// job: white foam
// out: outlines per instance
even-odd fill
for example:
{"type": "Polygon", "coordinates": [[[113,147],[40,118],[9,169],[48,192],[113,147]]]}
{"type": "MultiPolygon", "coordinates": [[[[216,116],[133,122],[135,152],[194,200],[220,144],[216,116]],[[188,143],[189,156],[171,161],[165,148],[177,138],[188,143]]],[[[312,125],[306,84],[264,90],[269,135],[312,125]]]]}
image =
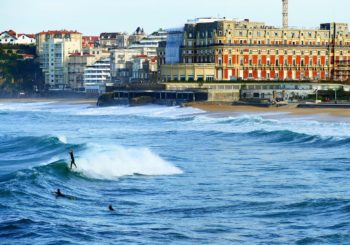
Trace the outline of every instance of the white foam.
{"type": "Polygon", "coordinates": [[[51,101],[49,102],[10,102],[0,103],[0,110],[3,111],[40,111],[44,108],[45,108],[51,104],[55,103],[55,101],[51,101]]]}
{"type": "Polygon", "coordinates": [[[98,145],[90,145],[88,150],[80,156],[77,156],[76,162],[78,166],[77,171],[83,173],[85,176],[98,179],[115,179],[122,176],[129,176],[137,174],[153,176],[160,175],[174,175],[183,173],[181,169],[164,160],[159,156],[155,154],[146,148],[126,148],[118,146],[110,147],[102,147],[98,145]]]}
{"type": "Polygon", "coordinates": [[[65,144],[69,143],[68,142],[67,137],[63,135],[61,135],[57,137],[59,140],[61,142],[65,144]]]}
{"type": "Polygon", "coordinates": [[[176,106],[168,107],[170,106],[150,105],[146,105],[144,106],[131,107],[127,106],[117,106],[100,108],[98,107],[93,107],[87,108],[83,110],[77,111],[73,114],[88,116],[106,116],[110,115],[121,116],[129,115],[149,117],[155,117],[174,118],[182,116],[192,115],[202,113],[204,113],[204,111],[195,108],[187,107],[180,107],[176,106]]]}

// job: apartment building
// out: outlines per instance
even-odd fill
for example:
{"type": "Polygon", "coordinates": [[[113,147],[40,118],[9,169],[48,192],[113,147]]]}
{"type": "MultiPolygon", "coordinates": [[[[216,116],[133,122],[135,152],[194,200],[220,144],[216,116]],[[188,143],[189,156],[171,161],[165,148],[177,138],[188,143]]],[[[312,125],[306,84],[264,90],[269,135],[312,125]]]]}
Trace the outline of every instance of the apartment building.
{"type": "Polygon", "coordinates": [[[70,88],[68,73],[69,55],[75,53],[80,53],[82,49],[82,41],[81,34],[77,32],[67,31],[53,31],[43,32],[36,34],[37,47],[37,51],[39,55],[42,69],[44,74],[46,86],[51,89],[65,89],[70,88]]]}
{"type": "Polygon", "coordinates": [[[84,74],[86,66],[90,66],[96,61],[96,57],[93,55],[87,54],[76,53],[69,55],[68,68],[68,76],[69,84],[70,88],[71,88],[76,91],[84,91],[84,74]]]}
{"type": "Polygon", "coordinates": [[[110,71],[110,59],[108,58],[104,58],[106,59],[99,60],[84,69],[84,86],[86,93],[91,94],[100,94],[106,92],[106,88],[107,86],[111,86],[110,71]]]}
{"type": "Polygon", "coordinates": [[[261,22],[252,22],[247,19],[242,21],[225,19],[203,18],[186,23],[182,33],[169,34],[167,43],[158,49],[159,63],[161,67],[161,78],[165,81],[178,81],[245,80],[349,80],[350,39],[347,23],[331,23],[321,24],[319,28],[311,29],[279,28],[268,26],[261,22]],[[178,56],[175,62],[170,58],[178,56]],[[178,37],[182,36],[181,43],[178,37]],[[177,41],[173,41],[177,37],[177,41]]]}
{"type": "Polygon", "coordinates": [[[100,43],[101,47],[106,48],[126,48],[129,44],[129,36],[127,33],[113,32],[106,32],[100,34],[100,43]]]}

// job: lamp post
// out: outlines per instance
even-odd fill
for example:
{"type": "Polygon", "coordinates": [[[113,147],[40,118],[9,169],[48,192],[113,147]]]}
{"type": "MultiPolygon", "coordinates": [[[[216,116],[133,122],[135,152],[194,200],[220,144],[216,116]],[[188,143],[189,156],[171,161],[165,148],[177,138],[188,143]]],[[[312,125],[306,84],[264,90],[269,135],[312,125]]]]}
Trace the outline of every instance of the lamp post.
{"type": "Polygon", "coordinates": [[[337,89],[335,89],[335,104],[337,104],[337,89]]]}

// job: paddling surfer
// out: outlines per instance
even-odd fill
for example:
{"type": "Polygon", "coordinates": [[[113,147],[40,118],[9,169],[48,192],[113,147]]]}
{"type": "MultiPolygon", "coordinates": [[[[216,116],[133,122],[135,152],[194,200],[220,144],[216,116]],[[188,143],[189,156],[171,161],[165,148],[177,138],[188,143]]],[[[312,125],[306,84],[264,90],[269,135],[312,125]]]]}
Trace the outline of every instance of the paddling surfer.
{"type": "Polygon", "coordinates": [[[108,207],[110,211],[115,211],[111,204],[110,203],[109,207],[108,207]]]}
{"type": "Polygon", "coordinates": [[[71,149],[69,153],[71,158],[71,162],[70,167],[71,170],[73,165],[74,165],[76,169],[77,167],[77,165],[75,163],[75,159],[73,149],[71,149]]]}
{"type": "Polygon", "coordinates": [[[65,195],[61,193],[60,189],[57,189],[57,191],[53,193],[57,196],[55,197],[67,197],[65,195]]]}

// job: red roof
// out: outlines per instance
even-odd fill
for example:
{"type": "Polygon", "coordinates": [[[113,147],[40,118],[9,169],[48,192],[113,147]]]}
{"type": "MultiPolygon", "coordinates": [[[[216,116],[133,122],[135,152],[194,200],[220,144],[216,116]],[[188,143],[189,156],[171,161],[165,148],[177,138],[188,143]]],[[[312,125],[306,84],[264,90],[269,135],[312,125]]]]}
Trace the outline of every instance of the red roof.
{"type": "Polygon", "coordinates": [[[57,34],[81,34],[81,33],[76,31],[62,30],[51,30],[47,31],[44,31],[37,34],[52,34],[50,35],[57,34]]]}
{"type": "Polygon", "coordinates": [[[28,37],[31,38],[35,38],[35,34],[20,34],[16,35],[19,37],[23,36],[23,35],[28,37]]]}
{"type": "Polygon", "coordinates": [[[10,31],[7,31],[10,35],[15,36],[16,36],[16,32],[12,30],[8,30],[10,31]]]}
{"type": "Polygon", "coordinates": [[[30,54],[20,54],[21,56],[28,57],[34,57],[34,55],[30,54]]]}
{"type": "Polygon", "coordinates": [[[134,58],[147,58],[149,56],[145,55],[138,55],[134,56],[134,58]]]}
{"type": "Polygon", "coordinates": [[[100,37],[98,36],[82,36],[82,39],[86,41],[99,41],[100,37]]]}

